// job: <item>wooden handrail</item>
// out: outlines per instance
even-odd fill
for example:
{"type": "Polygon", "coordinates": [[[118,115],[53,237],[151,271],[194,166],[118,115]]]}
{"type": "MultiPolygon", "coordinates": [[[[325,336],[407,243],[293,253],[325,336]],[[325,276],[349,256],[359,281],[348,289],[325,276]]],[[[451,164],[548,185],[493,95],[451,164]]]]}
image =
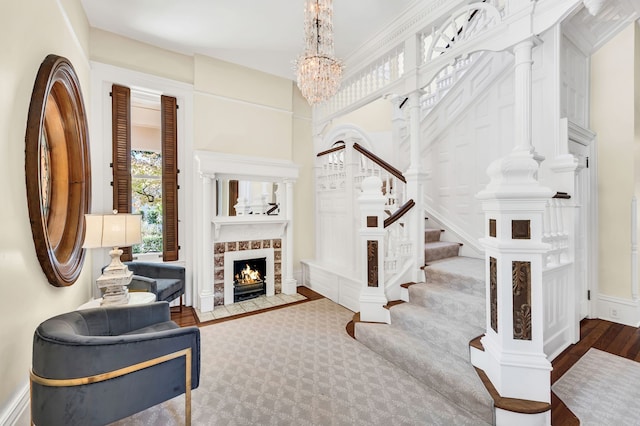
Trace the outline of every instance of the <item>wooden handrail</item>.
{"type": "Polygon", "coordinates": [[[391,216],[384,220],[384,228],[386,228],[398,220],[408,212],[415,204],[414,200],[410,199],[403,205],[391,215],[391,216]]]}
{"type": "Polygon", "coordinates": [[[564,192],[556,192],[556,194],[551,198],[562,199],[571,199],[571,197],[568,193],[564,192]]]}
{"type": "Polygon", "coordinates": [[[361,146],[357,143],[354,143],[353,148],[372,161],[397,178],[406,184],[406,180],[401,171],[394,167],[371,152],[361,146]]]}
{"type": "Polygon", "coordinates": [[[345,149],[345,146],[343,145],[341,146],[337,146],[321,152],[317,154],[317,157],[323,156],[331,153],[339,151],[345,149]]]}

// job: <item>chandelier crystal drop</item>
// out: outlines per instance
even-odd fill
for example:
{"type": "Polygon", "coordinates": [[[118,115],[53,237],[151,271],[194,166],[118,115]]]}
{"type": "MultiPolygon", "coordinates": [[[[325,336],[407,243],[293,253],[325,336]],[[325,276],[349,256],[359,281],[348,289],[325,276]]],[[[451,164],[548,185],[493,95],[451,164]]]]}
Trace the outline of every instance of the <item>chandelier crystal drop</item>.
{"type": "Polygon", "coordinates": [[[297,84],[303,95],[311,105],[324,102],[333,96],[339,90],[343,68],[342,62],[334,56],[333,30],[332,25],[333,11],[332,0],[307,0],[305,7],[304,29],[305,33],[305,51],[296,61],[297,84]]]}

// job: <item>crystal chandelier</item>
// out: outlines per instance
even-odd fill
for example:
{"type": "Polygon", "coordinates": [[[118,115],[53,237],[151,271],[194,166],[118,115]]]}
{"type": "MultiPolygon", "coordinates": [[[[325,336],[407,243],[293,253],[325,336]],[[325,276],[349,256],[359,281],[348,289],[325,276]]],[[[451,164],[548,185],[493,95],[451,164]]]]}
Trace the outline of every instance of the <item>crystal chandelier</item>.
{"type": "Polygon", "coordinates": [[[332,19],[333,15],[332,0],[306,0],[304,27],[305,33],[305,51],[296,62],[297,85],[305,98],[312,105],[326,101],[336,93],[340,85],[343,67],[342,62],[334,57],[334,50],[332,26],[332,19]]]}

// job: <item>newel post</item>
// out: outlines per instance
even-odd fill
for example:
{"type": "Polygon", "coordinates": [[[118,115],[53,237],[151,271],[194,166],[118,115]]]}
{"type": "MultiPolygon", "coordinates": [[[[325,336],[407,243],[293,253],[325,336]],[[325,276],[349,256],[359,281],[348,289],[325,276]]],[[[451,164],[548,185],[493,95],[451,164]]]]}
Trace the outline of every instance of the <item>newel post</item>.
{"type": "Polygon", "coordinates": [[[379,322],[390,323],[389,311],[383,307],[388,303],[385,293],[384,266],[384,211],[385,199],[381,191],[382,183],[380,177],[372,176],[363,180],[361,194],[358,199],[361,215],[361,222],[360,237],[362,248],[362,279],[363,285],[360,295],[360,321],[379,322]]]}
{"type": "Polygon", "coordinates": [[[474,365],[484,371],[501,397],[527,400],[537,407],[534,414],[496,408],[496,425],[513,425],[542,426],[550,424],[551,380],[551,365],[544,351],[544,308],[543,259],[550,247],[542,241],[545,206],[554,192],[538,183],[539,158],[531,143],[531,52],[534,42],[527,40],[515,46],[515,147],[508,155],[491,163],[487,171],[491,182],[476,196],[481,200],[485,214],[485,238],[480,240],[485,249],[486,293],[486,333],[481,340],[484,352],[472,349],[471,358],[474,365]]]}

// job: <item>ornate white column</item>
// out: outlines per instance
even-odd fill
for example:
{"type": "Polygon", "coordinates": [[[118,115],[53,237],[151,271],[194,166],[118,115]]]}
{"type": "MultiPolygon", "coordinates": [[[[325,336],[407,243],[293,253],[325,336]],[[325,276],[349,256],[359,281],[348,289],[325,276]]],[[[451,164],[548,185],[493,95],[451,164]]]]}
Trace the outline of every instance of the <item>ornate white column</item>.
{"type": "Polygon", "coordinates": [[[502,397],[533,401],[543,410],[535,414],[518,413],[496,408],[496,424],[550,425],[550,377],[551,365],[544,352],[544,308],[542,275],[543,259],[550,246],[542,242],[545,205],[553,193],[537,181],[538,163],[531,140],[531,53],[534,44],[528,39],[515,47],[515,148],[509,155],[493,162],[487,170],[491,182],[478,195],[482,202],[485,213],[485,237],[481,241],[485,249],[487,293],[487,306],[486,333],[481,340],[484,352],[472,348],[472,363],[484,371],[502,397]]]}
{"type": "Polygon", "coordinates": [[[286,203],[285,208],[287,224],[286,231],[286,241],[284,247],[285,270],[282,275],[282,293],[287,294],[295,294],[297,291],[297,282],[293,277],[293,257],[294,239],[293,241],[294,231],[293,221],[294,215],[293,192],[293,180],[287,179],[285,181],[284,179],[286,203]]]}
{"type": "Polygon", "coordinates": [[[532,56],[533,40],[527,40],[520,43],[514,47],[515,63],[514,69],[515,77],[514,125],[515,135],[515,146],[514,150],[533,152],[532,139],[532,114],[531,110],[532,106],[532,56]]]}
{"type": "Polygon", "coordinates": [[[213,254],[212,229],[212,220],[215,215],[214,204],[216,197],[216,188],[214,182],[214,177],[206,175],[201,175],[203,183],[202,186],[202,198],[203,208],[201,228],[201,232],[195,233],[200,235],[200,248],[202,255],[202,261],[198,273],[198,283],[200,302],[200,308],[201,312],[208,312],[213,310],[214,302],[213,254]]]}
{"type": "Polygon", "coordinates": [[[420,100],[421,92],[417,90],[409,94],[409,124],[410,146],[410,167],[404,175],[407,181],[407,199],[413,199],[416,204],[413,208],[414,212],[409,216],[409,234],[412,241],[414,261],[413,269],[411,273],[411,280],[416,282],[423,281],[423,273],[420,268],[425,265],[424,246],[425,224],[423,197],[424,187],[423,187],[426,176],[422,171],[421,163],[420,116],[420,100]]]}
{"type": "Polygon", "coordinates": [[[361,258],[362,266],[362,289],[360,295],[360,321],[390,323],[389,311],[383,307],[388,303],[385,293],[384,260],[384,211],[385,199],[381,191],[382,185],[381,179],[375,176],[371,176],[364,179],[362,183],[362,192],[358,199],[361,215],[361,222],[360,237],[363,254],[361,258]]]}

